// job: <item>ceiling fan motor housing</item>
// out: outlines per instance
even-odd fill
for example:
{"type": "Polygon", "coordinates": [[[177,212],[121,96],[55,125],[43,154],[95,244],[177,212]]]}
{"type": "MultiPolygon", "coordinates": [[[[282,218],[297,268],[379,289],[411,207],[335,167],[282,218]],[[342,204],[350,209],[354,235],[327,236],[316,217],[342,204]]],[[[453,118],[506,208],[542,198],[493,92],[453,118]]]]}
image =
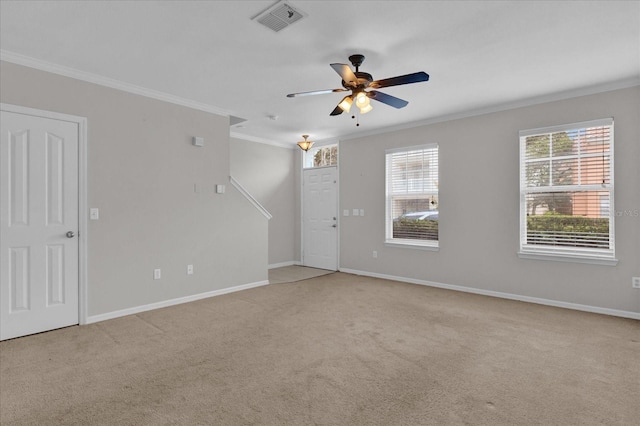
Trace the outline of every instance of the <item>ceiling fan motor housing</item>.
{"type": "Polygon", "coordinates": [[[357,85],[355,88],[351,85],[342,80],[342,84],[344,88],[351,89],[363,89],[369,86],[373,79],[372,75],[364,72],[355,71],[354,73],[357,78],[357,85]]]}
{"type": "Polygon", "coordinates": [[[348,57],[353,66],[357,68],[356,69],[362,64],[365,58],[364,55],[359,54],[355,54],[348,57]]]}

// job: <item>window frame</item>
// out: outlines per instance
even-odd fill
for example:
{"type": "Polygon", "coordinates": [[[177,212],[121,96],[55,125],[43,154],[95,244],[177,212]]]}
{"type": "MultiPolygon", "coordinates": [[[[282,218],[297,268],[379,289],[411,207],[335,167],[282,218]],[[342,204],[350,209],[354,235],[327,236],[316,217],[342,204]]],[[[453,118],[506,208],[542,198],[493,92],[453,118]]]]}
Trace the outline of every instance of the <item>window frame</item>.
{"type": "Polygon", "coordinates": [[[327,143],[315,145],[307,151],[303,151],[303,155],[302,168],[305,169],[317,168],[328,167],[337,167],[339,160],[339,145],[336,141],[335,143],[327,143]],[[336,153],[336,160],[334,164],[325,164],[316,166],[314,163],[315,154],[319,151],[326,149],[330,150],[335,147],[336,153]]]}
{"type": "MultiPolygon", "coordinates": [[[[385,238],[384,242],[385,246],[394,247],[399,247],[432,251],[438,251],[440,238],[439,232],[437,240],[408,239],[398,238],[393,238],[393,224],[392,199],[391,188],[392,184],[391,175],[389,164],[390,155],[401,153],[407,153],[414,151],[436,150],[436,157],[438,161],[436,176],[436,188],[435,195],[439,197],[440,161],[438,143],[427,143],[427,144],[389,149],[385,150],[385,238]]],[[[439,229],[439,218],[438,220],[438,231],[439,229]]],[[[438,206],[438,213],[440,211],[438,206]]]]}
{"type": "MultiPolygon", "coordinates": [[[[540,128],[519,131],[519,208],[520,212],[519,223],[519,246],[518,255],[520,258],[606,265],[616,265],[618,261],[615,256],[615,223],[614,194],[615,190],[614,177],[614,118],[606,118],[540,128]],[[531,136],[548,135],[560,132],[569,132],[588,128],[609,126],[609,135],[608,166],[609,170],[607,186],[598,188],[609,192],[609,248],[605,249],[566,247],[560,246],[528,244],[527,215],[527,195],[542,191],[538,189],[533,189],[526,187],[525,177],[527,160],[526,153],[526,139],[531,136]]],[[[579,183],[573,185],[557,184],[544,187],[547,192],[569,193],[589,190],[590,186],[579,183]]],[[[579,153],[574,155],[577,159],[588,158],[579,153]]],[[[553,155],[550,151],[548,159],[553,160],[553,155]]]]}

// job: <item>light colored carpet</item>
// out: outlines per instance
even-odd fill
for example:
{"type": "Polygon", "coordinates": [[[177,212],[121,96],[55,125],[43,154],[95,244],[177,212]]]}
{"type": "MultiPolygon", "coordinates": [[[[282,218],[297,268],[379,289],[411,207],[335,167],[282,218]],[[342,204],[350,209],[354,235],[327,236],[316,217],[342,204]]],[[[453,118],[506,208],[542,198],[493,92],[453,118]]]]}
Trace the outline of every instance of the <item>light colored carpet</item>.
{"type": "Polygon", "coordinates": [[[334,273],[334,271],[326,270],[295,265],[271,269],[268,273],[269,284],[286,283],[304,280],[334,273]]]}
{"type": "Polygon", "coordinates": [[[637,425],[640,413],[640,322],[346,274],[336,273],[302,281],[262,287],[81,327],[73,327],[0,343],[0,422],[4,425],[499,425],[637,425]]]}

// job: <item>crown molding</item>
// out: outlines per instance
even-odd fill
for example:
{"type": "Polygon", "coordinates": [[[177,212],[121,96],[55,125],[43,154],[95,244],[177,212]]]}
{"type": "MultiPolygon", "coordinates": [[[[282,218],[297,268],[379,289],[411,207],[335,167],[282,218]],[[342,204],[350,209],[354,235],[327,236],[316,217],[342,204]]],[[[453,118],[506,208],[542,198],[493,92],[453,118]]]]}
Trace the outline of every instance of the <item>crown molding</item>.
{"type": "Polygon", "coordinates": [[[99,75],[56,64],[27,56],[4,50],[0,50],[0,60],[71,78],[107,87],[146,97],[202,111],[224,116],[229,116],[233,115],[229,111],[207,104],[183,98],[163,92],[124,82],[99,75]]]}
{"type": "Polygon", "coordinates": [[[269,139],[248,135],[243,134],[235,132],[230,132],[230,137],[233,138],[253,142],[269,145],[277,147],[289,149],[294,149],[298,147],[295,143],[290,144],[275,142],[269,139]]]}
{"type": "MultiPolygon", "coordinates": [[[[315,140],[319,144],[331,143],[337,139],[343,141],[418,127],[465,118],[557,101],[632,87],[640,86],[640,75],[625,79],[556,93],[488,106],[476,109],[426,119],[368,131],[348,134],[340,137],[332,137],[325,140],[315,140]]],[[[228,111],[218,107],[120,81],[99,75],[56,64],[31,57],[0,49],[0,60],[56,74],[150,98],[206,112],[228,117],[233,115],[228,111]]],[[[270,139],[247,135],[236,132],[230,132],[230,137],[290,149],[296,149],[297,145],[274,142],[270,139]]]]}
{"type": "Polygon", "coordinates": [[[629,78],[571,90],[563,91],[516,101],[497,104],[475,109],[402,124],[396,126],[392,126],[361,133],[354,133],[341,137],[340,140],[345,140],[358,139],[367,136],[382,134],[429,125],[466,118],[531,106],[552,102],[564,100],[622,89],[640,86],[640,76],[637,76],[629,78]]]}

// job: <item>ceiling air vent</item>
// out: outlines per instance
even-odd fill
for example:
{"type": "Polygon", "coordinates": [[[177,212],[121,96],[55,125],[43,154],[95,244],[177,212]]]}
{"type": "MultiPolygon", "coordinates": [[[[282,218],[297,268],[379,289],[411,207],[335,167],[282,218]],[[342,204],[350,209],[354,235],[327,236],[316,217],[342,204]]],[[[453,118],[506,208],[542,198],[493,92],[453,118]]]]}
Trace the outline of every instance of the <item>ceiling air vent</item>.
{"type": "Polygon", "coordinates": [[[276,32],[281,30],[296,22],[305,16],[305,15],[288,4],[283,2],[279,2],[253,18],[256,21],[276,32]]]}

